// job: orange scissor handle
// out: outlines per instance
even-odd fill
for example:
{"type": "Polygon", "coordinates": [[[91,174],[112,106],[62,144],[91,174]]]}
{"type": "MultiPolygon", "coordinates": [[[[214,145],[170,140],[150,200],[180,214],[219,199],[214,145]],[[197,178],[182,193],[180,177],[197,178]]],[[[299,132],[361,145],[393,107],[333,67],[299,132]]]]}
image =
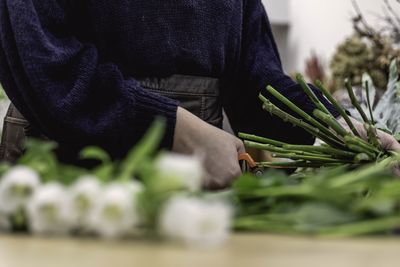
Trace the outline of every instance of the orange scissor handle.
{"type": "Polygon", "coordinates": [[[246,161],[248,165],[250,168],[254,168],[256,167],[256,163],[252,157],[251,158],[250,154],[246,153],[242,153],[238,155],[239,162],[240,161],[246,161]]]}

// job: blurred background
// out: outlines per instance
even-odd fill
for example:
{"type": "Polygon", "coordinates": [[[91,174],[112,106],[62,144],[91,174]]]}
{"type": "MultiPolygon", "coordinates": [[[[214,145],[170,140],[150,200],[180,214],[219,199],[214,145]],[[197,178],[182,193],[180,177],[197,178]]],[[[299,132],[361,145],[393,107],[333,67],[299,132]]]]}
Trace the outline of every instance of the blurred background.
{"type": "MultiPolygon", "coordinates": [[[[283,63],[285,69],[288,73],[299,72],[305,72],[306,61],[314,51],[317,56],[321,58],[323,64],[327,67],[338,45],[353,33],[353,25],[352,20],[357,14],[352,1],[348,0],[322,1],[320,0],[262,0],[269,15],[277,43],[280,50],[283,63]]],[[[365,18],[371,26],[380,27],[383,23],[383,17],[387,12],[384,0],[358,0],[357,2],[365,18]]],[[[400,14],[400,5],[394,1],[389,1],[397,14],[400,14]]]]}

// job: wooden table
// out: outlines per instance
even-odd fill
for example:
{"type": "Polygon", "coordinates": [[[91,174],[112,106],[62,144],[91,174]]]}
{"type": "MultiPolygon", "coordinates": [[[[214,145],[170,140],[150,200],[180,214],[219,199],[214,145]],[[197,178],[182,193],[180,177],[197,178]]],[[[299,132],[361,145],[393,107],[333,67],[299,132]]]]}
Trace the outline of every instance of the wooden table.
{"type": "Polygon", "coordinates": [[[349,266],[372,267],[400,266],[400,239],[323,240],[319,239],[285,237],[266,235],[233,235],[230,240],[223,247],[212,249],[191,249],[169,244],[146,241],[108,242],[95,240],[43,238],[22,236],[0,236],[0,267],[59,267],[70,266],[77,267],[81,266],[90,267],[120,267],[131,266],[150,267],[154,266],[189,267],[235,266],[246,267],[260,266],[264,267],[271,266],[308,267],[314,266],[323,267],[345,267],[349,266]]]}

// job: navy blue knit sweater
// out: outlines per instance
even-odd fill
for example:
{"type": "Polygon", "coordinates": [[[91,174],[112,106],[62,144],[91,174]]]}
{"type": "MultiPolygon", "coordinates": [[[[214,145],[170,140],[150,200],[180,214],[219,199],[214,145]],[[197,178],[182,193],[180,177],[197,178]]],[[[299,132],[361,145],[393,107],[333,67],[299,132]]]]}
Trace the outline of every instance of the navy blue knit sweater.
{"type": "Polygon", "coordinates": [[[224,107],[235,130],[255,133],[296,143],[303,143],[312,140],[302,130],[296,129],[262,111],[257,95],[268,83],[311,114],[314,107],[297,84],[284,74],[266,13],[260,0],[122,0],[118,1],[102,0],[0,0],[0,81],[14,104],[29,121],[49,137],[66,146],[80,147],[90,145],[100,145],[116,157],[122,156],[143,134],[155,117],[160,115],[167,118],[168,126],[163,146],[170,147],[172,143],[176,118],[177,102],[146,91],[135,81],[140,77],[162,77],[175,74],[216,77],[222,82],[221,96],[224,107]]]}

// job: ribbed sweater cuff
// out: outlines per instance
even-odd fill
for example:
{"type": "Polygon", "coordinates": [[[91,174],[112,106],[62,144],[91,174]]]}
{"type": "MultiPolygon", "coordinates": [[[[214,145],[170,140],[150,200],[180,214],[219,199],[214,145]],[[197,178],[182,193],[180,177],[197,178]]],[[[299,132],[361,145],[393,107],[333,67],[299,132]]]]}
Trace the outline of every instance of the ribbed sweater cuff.
{"type": "Polygon", "coordinates": [[[179,102],[175,100],[156,94],[139,87],[136,81],[132,80],[128,85],[128,89],[132,95],[135,100],[135,116],[145,129],[142,129],[145,131],[157,117],[162,117],[166,119],[166,128],[165,133],[163,139],[161,143],[161,148],[170,149],[172,148],[175,129],[176,121],[176,115],[179,102]]]}

